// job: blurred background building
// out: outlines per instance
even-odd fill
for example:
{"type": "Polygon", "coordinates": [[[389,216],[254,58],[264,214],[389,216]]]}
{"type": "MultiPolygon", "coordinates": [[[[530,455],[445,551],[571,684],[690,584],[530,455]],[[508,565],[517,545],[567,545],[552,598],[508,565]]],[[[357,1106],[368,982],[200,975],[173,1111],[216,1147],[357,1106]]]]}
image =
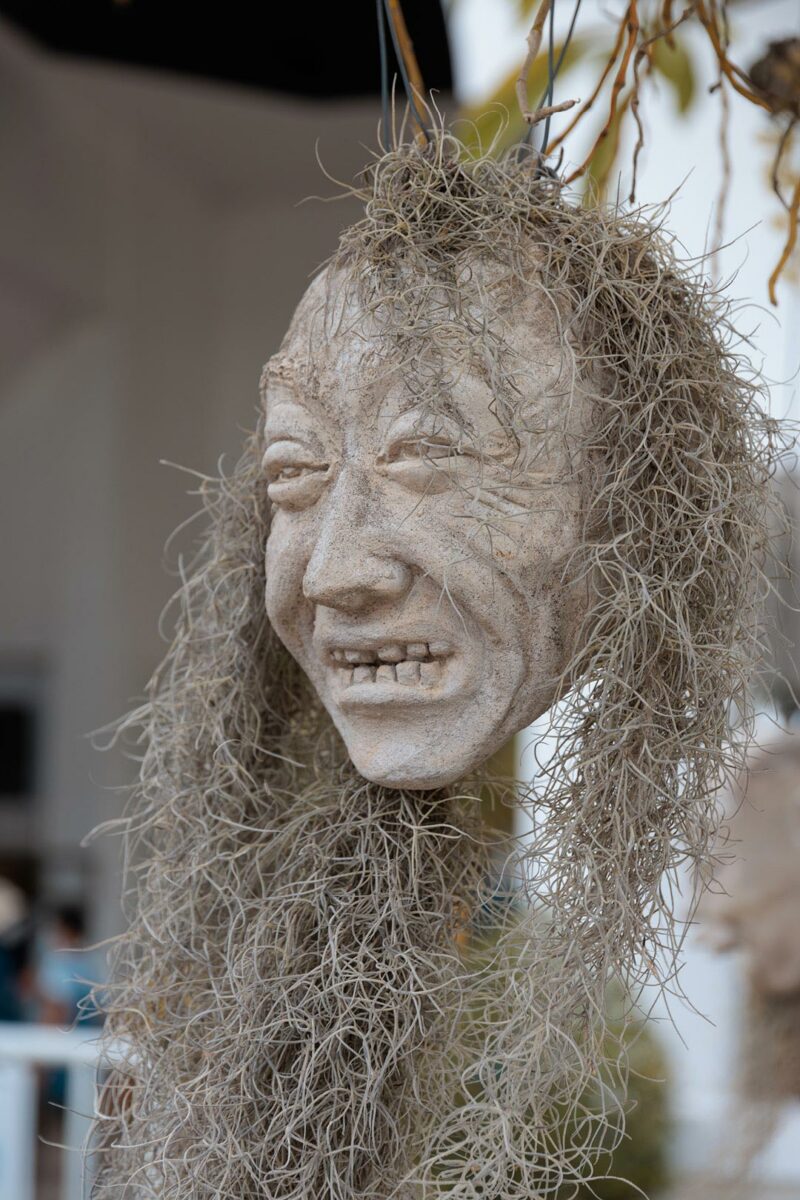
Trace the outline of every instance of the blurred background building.
{"type": "MultiPolygon", "coordinates": [[[[164,546],[170,531],[194,512],[191,477],[162,461],[213,474],[222,453],[237,454],[243,430],[253,424],[261,364],[276,349],[310,274],[335,247],[338,231],[354,212],[346,203],[298,203],[314,193],[336,191],[321,174],[316,153],[334,176],[350,180],[376,139],[378,55],[373,6],[366,4],[353,25],[303,13],[274,23],[266,39],[250,5],[228,6],[223,22],[194,15],[189,30],[163,19],[163,5],[90,3],[76,12],[48,4],[3,5],[8,17],[0,25],[2,188],[0,200],[0,562],[0,872],[38,900],[85,905],[91,935],[105,936],[119,927],[117,849],[107,840],[82,851],[79,841],[94,825],[120,812],[120,796],[107,788],[130,777],[125,765],[95,753],[88,736],[135,704],[160,654],[158,616],[174,585],[164,568],[164,546]]],[[[421,45],[431,80],[449,88],[450,68],[443,20],[426,17],[421,45]]]]}
{"type": "MultiPolygon", "coordinates": [[[[0,2],[0,673],[0,876],[12,890],[0,897],[0,926],[20,933],[8,943],[13,967],[20,943],[39,931],[29,960],[28,1017],[68,1021],[72,999],[59,992],[58,971],[40,971],[62,997],[51,1009],[30,973],[55,944],[106,938],[120,927],[118,846],[111,837],[80,845],[93,826],[118,816],[135,766],[121,749],[99,756],[88,736],[136,705],[163,649],[157,622],[174,586],[179,555],[191,552],[193,528],[185,528],[164,552],[167,539],[197,508],[190,471],[214,474],[221,454],[230,463],[254,417],[260,368],[277,346],[310,274],[333,250],[339,230],[356,214],[351,201],[301,200],[338,190],[319,170],[349,181],[376,143],[379,77],[373,2],[304,5],[280,14],[236,2],[220,10],[184,9],[180,21],[153,0],[93,0],[77,7],[30,0],[0,2]]],[[[717,269],[752,306],[741,319],[753,333],[753,353],[773,382],[771,401],[776,416],[791,413],[800,349],[800,300],[790,277],[777,316],[765,310],[767,266],[777,258],[784,233],[772,224],[763,116],[741,105],[730,128],[734,176],[727,190],[726,234],[734,243],[718,257],[717,269]]],[[[685,1163],[696,1166],[709,1139],[722,1128],[736,1070],[745,978],[736,966],[690,941],[684,984],[693,1002],[718,1025],[674,1011],[688,1048],[666,1030],[685,1163]]],[[[711,69],[689,37],[695,79],[692,103],[681,117],[674,92],[666,83],[651,113],[639,195],[657,203],[676,192],[669,221],[691,255],[707,249],[720,197],[711,69]]],[[[525,30],[517,0],[453,0],[444,14],[435,0],[405,0],[404,9],[426,81],[449,104],[479,105],[520,58],[525,30]]],[[[749,62],[773,39],[800,33],[797,0],[740,0],[734,5],[749,62]]],[[[597,71],[592,29],[602,29],[603,5],[585,0],[586,48],[563,84],[563,95],[587,96],[597,71]]],[[[764,1167],[765,1184],[800,1197],[800,1155],[792,1127],[764,1167]]]]}

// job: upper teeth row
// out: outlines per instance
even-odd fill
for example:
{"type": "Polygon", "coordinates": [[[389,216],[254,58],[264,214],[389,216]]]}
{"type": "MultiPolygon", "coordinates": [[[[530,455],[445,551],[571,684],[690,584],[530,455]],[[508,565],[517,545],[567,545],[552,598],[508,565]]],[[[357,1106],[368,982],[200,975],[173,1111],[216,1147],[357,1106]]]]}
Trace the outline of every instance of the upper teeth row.
{"type": "Polygon", "coordinates": [[[418,642],[404,645],[392,643],[374,650],[368,649],[334,649],[331,654],[336,662],[352,664],[398,663],[407,660],[426,661],[446,655],[450,648],[443,642],[418,642]]]}

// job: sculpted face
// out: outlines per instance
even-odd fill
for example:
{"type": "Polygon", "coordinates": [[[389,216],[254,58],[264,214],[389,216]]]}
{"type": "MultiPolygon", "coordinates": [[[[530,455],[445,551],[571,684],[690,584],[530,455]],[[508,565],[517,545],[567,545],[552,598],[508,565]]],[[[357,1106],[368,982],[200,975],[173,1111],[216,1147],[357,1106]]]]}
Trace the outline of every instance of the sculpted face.
{"type": "Polygon", "coordinates": [[[324,311],[325,295],[336,294],[336,280],[321,278],[312,285],[301,304],[282,348],[266,369],[266,471],[273,511],[267,547],[267,612],[276,632],[310,678],[361,774],[377,783],[419,789],[438,787],[462,777],[553,704],[558,676],[567,662],[583,599],[563,578],[563,569],[580,536],[581,504],[575,445],[588,405],[574,385],[571,364],[560,343],[554,311],[536,289],[490,320],[499,348],[504,403],[489,382],[493,372],[468,353],[440,360],[434,398],[428,374],[424,390],[412,356],[400,367],[394,365],[370,318],[347,304],[334,325],[324,311]]]}

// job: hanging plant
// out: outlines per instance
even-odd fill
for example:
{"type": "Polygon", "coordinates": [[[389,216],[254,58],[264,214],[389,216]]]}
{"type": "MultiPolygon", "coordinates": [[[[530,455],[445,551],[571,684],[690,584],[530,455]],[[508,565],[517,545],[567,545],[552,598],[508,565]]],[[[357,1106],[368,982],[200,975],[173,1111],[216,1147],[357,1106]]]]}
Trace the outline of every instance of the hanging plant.
{"type": "Polygon", "coordinates": [[[295,1200],[462,1197],[556,1200],[601,1177],[623,1129],[628,1019],[610,1028],[604,1000],[610,985],[634,999],[642,983],[673,987],[679,942],[671,895],[681,866],[706,859],[718,822],[718,790],[740,765],[748,716],[747,681],[756,654],[771,478],[781,442],[722,301],[695,266],[681,262],[657,212],[578,207],[533,151],[473,158],[415,102],[411,138],[376,156],[355,190],[364,212],[305,295],[279,352],[265,367],[259,424],[232,476],[202,485],[210,531],[180,592],[174,639],[143,708],[122,725],[144,740],[141,779],[124,829],[131,866],[130,929],[116,949],[108,1032],[131,1049],[105,1085],[96,1196],[295,1200]],[[484,763],[510,736],[549,709],[553,751],[533,786],[485,779],[484,763]],[[478,796],[487,785],[527,809],[537,836],[525,845],[480,825],[478,796]],[[489,883],[499,856],[515,903],[489,883]],[[480,929],[491,914],[491,951],[464,932],[480,929]]]}

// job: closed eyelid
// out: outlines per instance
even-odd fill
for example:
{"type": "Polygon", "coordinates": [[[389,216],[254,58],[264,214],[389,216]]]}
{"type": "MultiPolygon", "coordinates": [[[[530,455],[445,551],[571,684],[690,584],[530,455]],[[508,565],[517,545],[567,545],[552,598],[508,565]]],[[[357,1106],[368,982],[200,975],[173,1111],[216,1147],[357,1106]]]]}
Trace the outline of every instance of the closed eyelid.
{"type": "Polygon", "coordinates": [[[262,462],[266,463],[273,461],[282,454],[299,455],[304,455],[316,460],[322,460],[326,458],[325,450],[320,440],[308,431],[297,431],[290,434],[285,432],[277,432],[270,434],[268,430],[267,443],[262,462]]]}
{"type": "Polygon", "coordinates": [[[397,436],[387,441],[379,457],[381,461],[389,463],[411,449],[421,457],[435,457],[471,458],[488,462],[507,462],[517,449],[502,435],[488,435],[481,439],[475,439],[464,431],[444,429],[436,432],[419,428],[415,433],[397,436]],[[449,452],[445,456],[442,451],[449,452]]]}
{"type": "Polygon", "coordinates": [[[411,444],[416,444],[423,448],[427,446],[449,445],[458,450],[469,445],[467,432],[451,419],[437,414],[433,419],[418,413],[406,412],[392,423],[385,436],[380,457],[384,459],[390,458],[400,449],[411,444]]]}
{"type": "Polygon", "coordinates": [[[316,452],[317,446],[308,440],[295,437],[279,436],[270,439],[264,453],[264,457],[273,456],[281,451],[292,451],[294,450],[304,452],[312,451],[316,452]]]}
{"type": "Polygon", "coordinates": [[[441,469],[449,463],[454,464],[458,461],[467,458],[477,459],[480,455],[476,448],[464,442],[455,442],[447,438],[437,439],[421,435],[417,438],[407,438],[394,443],[380,459],[387,470],[411,460],[429,464],[441,469]]]}
{"type": "Polygon", "coordinates": [[[316,454],[324,454],[324,446],[322,438],[316,428],[318,423],[311,412],[290,395],[283,393],[268,399],[264,436],[267,450],[277,443],[296,443],[309,448],[316,454]]]}

